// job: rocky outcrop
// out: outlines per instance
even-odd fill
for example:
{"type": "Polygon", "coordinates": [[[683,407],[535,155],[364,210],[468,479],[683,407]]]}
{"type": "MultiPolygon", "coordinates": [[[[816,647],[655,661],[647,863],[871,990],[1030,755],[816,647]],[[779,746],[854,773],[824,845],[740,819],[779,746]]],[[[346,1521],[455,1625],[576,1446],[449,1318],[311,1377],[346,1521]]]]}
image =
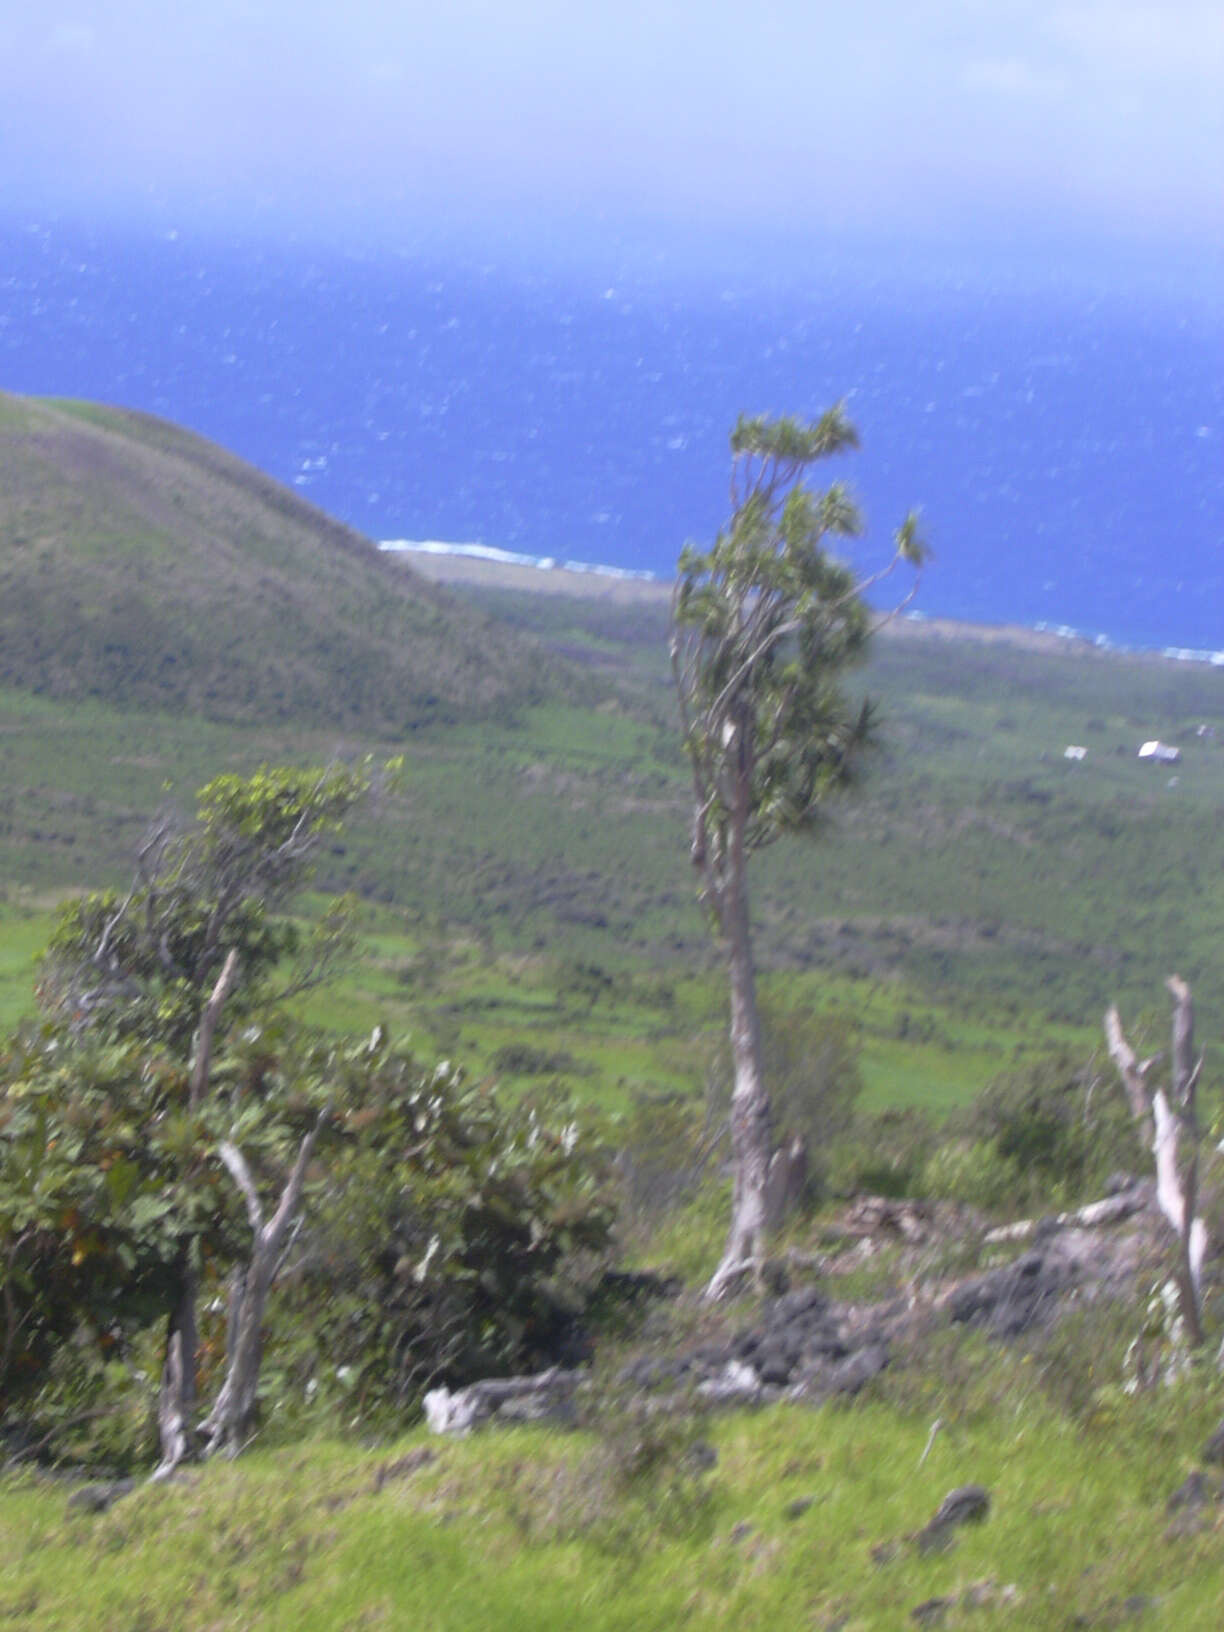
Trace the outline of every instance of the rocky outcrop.
{"type": "MultiPolygon", "coordinates": [[[[864,1241],[883,1238],[916,1255],[905,1264],[908,1291],[872,1304],[835,1300],[827,1289],[835,1280],[779,1291],[763,1300],[750,1322],[671,1352],[647,1349],[621,1368],[619,1385],[664,1407],[700,1401],[715,1406],[746,1406],[784,1399],[814,1403],[858,1393],[888,1366],[902,1342],[945,1323],[975,1327],[1000,1340],[1012,1340],[1051,1324],[1071,1299],[1080,1302],[1127,1293],[1151,1243],[1143,1225],[1151,1209],[1149,1192],[1127,1185],[1122,1202],[1034,1223],[1012,1239],[1029,1242],[1028,1250],[1006,1263],[954,1280],[922,1275],[922,1256],[947,1240],[940,1227],[964,1229],[964,1214],[941,1215],[936,1206],[862,1197],[849,1208],[840,1232],[857,1253],[864,1241]]],[[[459,1433],[493,1420],[572,1422],[582,1373],[554,1371],[535,1377],[482,1382],[453,1394],[438,1389],[425,1398],[427,1419],[437,1432],[459,1433]]],[[[996,1252],[1010,1243],[997,1239],[996,1252]]]]}
{"type": "Polygon", "coordinates": [[[453,1392],[443,1387],[426,1393],[423,1403],[427,1424],[436,1433],[461,1435],[492,1421],[504,1423],[548,1421],[570,1426],[574,1421],[574,1395],[583,1378],[583,1373],[553,1368],[537,1375],[484,1380],[453,1392]]]}

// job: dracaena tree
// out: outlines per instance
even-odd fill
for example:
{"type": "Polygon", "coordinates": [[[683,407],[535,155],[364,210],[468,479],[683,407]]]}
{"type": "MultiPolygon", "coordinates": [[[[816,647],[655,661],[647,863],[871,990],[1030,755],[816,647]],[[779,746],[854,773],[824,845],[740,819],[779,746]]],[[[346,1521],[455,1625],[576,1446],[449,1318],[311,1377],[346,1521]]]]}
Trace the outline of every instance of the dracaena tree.
{"type": "Polygon", "coordinates": [[[841,482],[817,492],[804,481],[812,465],[858,446],[857,433],[839,404],[811,423],[791,418],[741,417],[732,433],[731,517],[707,552],[688,546],[681,555],[671,608],[671,653],[685,746],[693,774],[692,856],[701,894],[726,955],[730,985],[730,1035],[734,1074],[731,1114],[734,1190],[732,1221],[725,1253],[706,1291],[718,1298],[759,1265],[774,1210],[770,1195],[777,1189],[768,1086],[763,1075],[748,896],[748,855],[788,833],[810,833],[820,825],[828,797],[850,781],[860,752],[873,735],[872,705],[847,698],[842,677],[863,658],[878,618],[865,600],[868,590],[902,564],[919,568],[925,552],[913,513],[898,528],[890,561],[874,576],[860,576],[828,552],[827,541],[854,537],[862,530],[859,511],[841,482]]]}

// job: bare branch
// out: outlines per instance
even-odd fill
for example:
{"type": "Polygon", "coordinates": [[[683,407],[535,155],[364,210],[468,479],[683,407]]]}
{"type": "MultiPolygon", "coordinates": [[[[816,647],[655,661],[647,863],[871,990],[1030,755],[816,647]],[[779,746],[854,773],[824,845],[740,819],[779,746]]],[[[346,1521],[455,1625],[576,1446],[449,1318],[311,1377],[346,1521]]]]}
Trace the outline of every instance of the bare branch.
{"type": "Polygon", "coordinates": [[[1191,1108],[1186,1102],[1192,1097],[1197,1074],[1194,1066],[1193,1031],[1193,1006],[1190,988],[1182,978],[1175,974],[1166,979],[1166,987],[1173,1001],[1172,1042],[1173,1092],[1179,1107],[1184,1113],[1191,1108]]]}
{"type": "Polygon", "coordinates": [[[204,1009],[198,1031],[196,1053],[190,1084],[190,1109],[195,1110],[201,1104],[208,1086],[215,1032],[221,1010],[237,981],[238,957],[236,949],[230,949],[220,975],[204,1009]]]}
{"type": "Polygon", "coordinates": [[[1151,1098],[1145,1080],[1151,1061],[1139,1062],[1124,1034],[1119,1012],[1115,1004],[1107,1010],[1104,1022],[1107,1049],[1123,1080],[1133,1115],[1144,1127],[1146,1141],[1150,1144],[1153,1134],[1151,1098]]]}
{"type": "Polygon", "coordinates": [[[1194,1062],[1192,999],[1189,985],[1174,974],[1165,982],[1173,1002],[1172,1033],[1173,1092],[1179,1105],[1176,1109],[1162,1087],[1149,1094],[1145,1077],[1153,1062],[1139,1063],[1124,1035],[1116,1006],[1111,1006],[1105,1017],[1106,1044],[1126,1087],[1133,1114],[1141,1124],[1154,1155],[1157,1174],[1157,1202],[1176,1238],[1178,1247],[1176,1278],[1179,1306],[1189,1342],[1195,1347],[1203,1343],[1202,1304],[1202,1271],[1207,1242],[1206,1224],[1197,1216],[1199,1131],[1195,1110],[1195,1089],[1202,1061],[1194,1062]],[[1184,1133],[1187,1147],[1183,1158],[1181,1146],[1184,1133]]]}
{"type": "Polygon", "coordinates": [[[264,1225],[262,1211],[248,1166],[235,1145],[227,1141],[220,1148],[222,1158],[245,1197],[253,1234],[251,1258],[233,1309],[225,1379],[212,1408],[200,1431],[206,1455],[222,1449],[235,1456],[248,1441],[255,1413],[261,1357],[263,1315],[268,1292],[287,1250],[286,1241],[301,1199],[307,1168],[316,1139],[331,1111],[325,1106],[299,1145],[298,1154],[272,1218],[264,1225]]]}
{"type": "Polygon", "coordinates": [[[263,1214],[256,1187],[245,1159],[238,1147],[230,1141],[222,1141],[218,1149],[221,1159],[233,1178],[245,1200],[249,1222],[254,1231],[261,1232],[263,1225],[263,1214]]]}
{"type": "Polygon", "coordinates": [[[314,1125],[302,1139],[294,1166],[286,1183],[277,1211],[261,1233],[263,1247],[273,1257],[279,1254],[284,1235],[299,1203],[306,1172],[315,1142],[330,1113],[329,1105],[320,1111],[314,1125]]]}

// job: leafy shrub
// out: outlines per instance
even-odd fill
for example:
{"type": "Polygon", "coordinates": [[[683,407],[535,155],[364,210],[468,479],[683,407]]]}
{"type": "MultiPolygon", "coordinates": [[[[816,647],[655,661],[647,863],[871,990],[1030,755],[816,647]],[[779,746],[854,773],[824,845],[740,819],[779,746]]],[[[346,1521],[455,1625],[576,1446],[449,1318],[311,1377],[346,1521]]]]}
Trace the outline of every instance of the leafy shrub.
{"type": "Polygon", "coordinates": [[[926,1165],[939,1140],[939,1130],[926,1112],[913,1107],[859,1117],[828,1158],[832,1189],[839,1195],[874,1194],[897,1198],[925,1195],[926,1165]]]}
{"type": "Polygon", "coordinates": [[[588,1074],[590,1070],[566,1051],[545,1049],[525,1043],[518,1042],[504,1045],[495,1051],[490,1062],[495,1072],[506,1075],[551,1077],[563,1075],[588,1074]]]}
{"type": "Polygon", "coordinates": [[[817,1013],[796,1003],[782,1004],[768,998],[761,1007],[763,1067],[772,1098],[776,1137],[779,1142],[797,1135],[805,1141],[808,1153],[808,1200],[817,1201],[828,1187],[832,1175],[830,1164],[832,1148],[850,1132],[863,1087],[857,1038],[849,1022],[840,1015],[817,1013]]]}
{"type": "Polygon", "coordinates": [[[994,1142],[987,1140],[947,1139],[931,1152],[923,1166],[920,1184],[922,1194],[936,1198],[957,1201],[990,1211],[1005,1210],[1016,1201],[1017,1175],[1012,1164],[1000,1154],[994,1142]]]}
{"type": "Polygon", "coordinates": [[[671,1091],[639,1092],[619,1124],[617,1169],[629,1215],[635,1219],[656,1223],[661,1215],[690,1199],[710,1172],[727,1153],[726,1107],[711,1098],[671,1091]]]}
{"type": "Polygon", "coordinates": [[[1104,1081],[1088,1066],[1062,1054],[996,1078],[984,1090],[964,1118],[963,1131],[971,1141],[992,1148],[1001,1170],[989,1180],[992,1189],[1003,1192],[987,1205],[1012,1204],[1023,1209],[1045,1203],[1068,1205],[1098,1196],[1110,1174],[1118,1170],[1144,1171],[1145,1162],[1138,1134],[1124,1097],[1109,1074],[1104,1081]]]}
{"type": "Polygon", "coordinates": [[[189,1116],[182,1106],[184,1069],[178,1062],[132,1044],[64,1047],[51,1031],[7,1052],[0,1108],[0,1235],[7,1295],[0,1324],[0,1408],[21,1401],[65,1453],[88,1448],[114,1462],[143,1454],[159,1362],[150,1359],[187,1252],[201,1277],[205,1372],[218,1358],[224,1334],[209,1331],[208,1301],[223,1311],[228,1266],[242,1261],[247,1228],[239,1197],[215,1153],[220,1140],[239,1131],[258,1184],[273,1183],[325,1090],[332,1107],[309,1173],[301,1227],[268,1313],[265,1400],[304,1399],[308,1382],[320,1408],[362,1411],[411,1397],[422,1385],[545,1365],[575,1341],[576,1317],[608,1241],[613,1217],[605,1149],[561,1104],[503,1105],[448,1064],[427,1068],[380,1032],[356,1045],[284,1026],[246,1027],[218,1067],[218,1097],[189,1116]]]}
{"type": "Polygon", "coordinates": [[[429,1069],[376,1035],[364,1061],[350,1062],[359,1079],[345,1092],[351,1140],[335,1157],[281,1296],[274,1331],[298,1350],[298,1382],[349,1369],[357,1409],[405,1401],[438,1381],[456,1387],[477,1377],[537,1368],[567,1355],[586,1291],[610,1237],[613,1215],[606,1148],[562,1103],[503,1105],[489,1090],[471,1085],[449,1062],[429,1069]]]}
{"type": "Polygon", "coordinates": [[[0,1055],[0,1251],[5,1296],[0,1310],[0,1410],[40,1387],[57,1347],[83,1327],[103,1356],[122,1351],[127,1334],[163,1314],[176,1286],[179,1258],[186,1238],[221,1251],[235,1217],[236,1201],[220,1168],[193,1156],[203,1118],[186,1116],[186,1068],[170,1055],[130,1042],[103,1046],[86,1039],[72,1046],[51,1027],[14,1037],[0,1055]]]}

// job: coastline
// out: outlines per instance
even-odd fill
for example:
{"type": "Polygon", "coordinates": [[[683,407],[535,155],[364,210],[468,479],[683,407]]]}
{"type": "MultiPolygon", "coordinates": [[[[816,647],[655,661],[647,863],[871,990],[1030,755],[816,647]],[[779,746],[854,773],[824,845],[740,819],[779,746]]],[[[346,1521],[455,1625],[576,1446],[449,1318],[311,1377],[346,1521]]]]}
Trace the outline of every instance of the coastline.
{"type": "MultiPolygon", "coordinates": [[[[627,606],[667,607],[671,593],[671,581],[614,568],[555,561],[542,562],[480,546],[450,546],[433,542],[424,544],[397,541],[378,545],[381,551],[433,583],[478,589],[549,595],[627,606]]],[[[1212,667],[1224,667],[1224,652],[1194,651],[1182,648],[1142,648],[1120,645],[1063,628],[1042,628],[1010,623],[988,624],[920,613],[897,616],[883,625],[883,637],[914,641],[969,641],[981,644],[1003,644],[1040,654],[1081,658],[1109,658],[1162,663],[1200,662],[1212,667]]]]}

